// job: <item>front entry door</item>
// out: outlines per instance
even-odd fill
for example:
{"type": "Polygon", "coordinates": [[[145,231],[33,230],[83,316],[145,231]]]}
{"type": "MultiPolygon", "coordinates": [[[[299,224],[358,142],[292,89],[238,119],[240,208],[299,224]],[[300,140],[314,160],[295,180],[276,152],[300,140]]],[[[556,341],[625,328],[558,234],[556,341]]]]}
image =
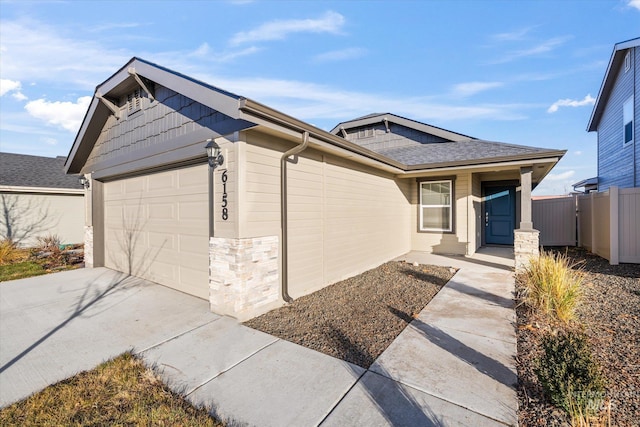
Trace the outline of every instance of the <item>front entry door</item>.
{"type": "Polygon", "coordinates": [[[486,244],[497,244],[512,245],[514,242],[515,208],[515,188],[512,186],[494,186],[484,188],[485,216],[485,240],[486,244]]]}

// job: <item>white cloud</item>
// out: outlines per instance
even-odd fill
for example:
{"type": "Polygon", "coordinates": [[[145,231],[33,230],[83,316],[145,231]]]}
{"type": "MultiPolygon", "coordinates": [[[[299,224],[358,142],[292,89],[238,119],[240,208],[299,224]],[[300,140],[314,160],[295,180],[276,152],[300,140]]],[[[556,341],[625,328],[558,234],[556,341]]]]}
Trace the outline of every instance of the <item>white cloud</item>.
{"type": "Polygon", "coordinates": [[[503,83],[499,82],[467,82],[454,85],[452,92],[453,96],[466,97],[471,96],[480,92],[503,86],[503,83]]]}
{"type": "Polygon", "coordinates": [[[578,107],[583,106],[594,105],[595,99],[589,93],[584,99],[580,100],[565,99],[561,99],[555,102],[548,108],[547,113],[554,113],[558,111],[559,107],[578,107]]]}
{"type": "Polygon", "coordinates": [[[54,138],[50,137],[45,137],[41,138],[42,143],[43,142],[47,145],[54,146],[58,144],[58,140],[54,138]]]}
{"type": "Polygon", "coordinates": [[[514,60],[532,56],[535,56],[550,52],[567,42],[572,37],[568,36],[563,37],[558,37],[552,38],[529,48],[515,51],[508,53],[503,57],[497,60],[490,62],[492,64],[500,64],[510,62],[514,60]]]}
{"type": "Polygon", "coordinates": [[[271,40],[280,40],[286,38],[289,34],[305,32],[310,33],[321,33],[340,34],[342,28],[345,22],[345,18],[340,14],[332,11],[328,11],[324,15],[317,19],[283,20],[277,20],[266,23],[250,31],[236,33],[229,42],[235,45],[250,42],[266,41],[271,40]]]}
{"type": "Polygon", "coordinates": [[[232,79],[202,74],[198,74],[193,77],[234,93],[251,98],[300,119],[315,121],[324,119],[339,120],[349,117],[355,117],[377,111],[392,111],[396,114],[408,116],[418,120],[435,120],[446,122],[469,119],[519,120],[527,117],[521,112],[532,105],[498,104],[457,105],[449,103],[450,97],[445,96],[446,102],[433,97],[419,96],[409,96],[405,94],[383,95],[344,90],[340,88],[299,81],[258,78],[232,79]]]}
{"type": "Polygon", "coordinates": [[[39,21],[27,20],[12,21],[2,20],[0,24],[0,44],[2,52],[0,56],[0,67],[3,77],[11,80],[34,81],[40,83],[53,82],[57,84],[63,83],[69,87],[91,90],[97,83],[102,81],[126,62],[133,55],[121,49],[111,48],[93,39],[69,38],[61,35],[59,31],[39,21]]]}
{"type": "Polygon", "coordinates": [[[86,112],[91,101],[92,97],[88,96],[77,98],[77,102],[59,101],[50,102],[45,99],[39,99],[26,103],[25,108],[30,115],[44,121],[48,124],[60,127],[71,132],[76,132],[79,128],[86,112]]]}
{"type": "Polygon", "coordinates": [[[575,171],[573,170],[567,170],[567,171],[555,174],[553,173],[548,174],[544,179],[544,180],[555,181],[561,181],[566,180],[571,177],[575,175],[575,171]]]}
{"type": "Polygon", "coordinates": [[[0,96],[3,96],[8,93],[12,91],[19,91],[21,88],[21,84],[19,81],[15,81],[7,79],[0,79],[0,96]]]}
{"type": "Polygon", "coordinates": [[[516,41],[524,39],[527,34],[536,27],[524,27],[526,28],[519,29],[511,32],[507,32],[495,34],[491,36],[494,40],[503,41],[516,41]]]}
{"type": "Polygon", "coordinates": [[[575,151],[574,154],[574,155],[579,156],[583,154],[583,152],[578,150],[579,151],[575,151]]]}
{"type": "Polygon", "coordinates": [[[0,79],[0,97],[10,93],[13,98],[19,101],[24,101],[28,99],[28,97],[24,95],[21,91],[22,86],[20,81],[15,81],[7,79],[0,79]]]}
{"type": "Polygon", "coordinates": [[[349,60],[357,58],[364,56],[367,52],[367,50],[363,48],[345,48],[345,49],[330,51],[316,55],[313,59],[316,62],[332,62],[336,61],[349,60]]]}
{"type": "Polygon", "coordinates": [[[628,6],[640,10],[640,0],[629,0],[628,2],[628,6]]]}

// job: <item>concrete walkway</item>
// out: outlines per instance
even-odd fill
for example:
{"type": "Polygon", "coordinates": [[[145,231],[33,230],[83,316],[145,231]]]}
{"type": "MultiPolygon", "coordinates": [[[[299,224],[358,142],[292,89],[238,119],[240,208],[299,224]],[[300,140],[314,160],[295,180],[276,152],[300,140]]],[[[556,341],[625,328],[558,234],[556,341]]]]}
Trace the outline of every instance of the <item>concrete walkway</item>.
{"type": "Polygon", "coordinates": [[[137,279],[126,279],[107,269],[82,270],[0,284],[0,407],[17,400],[42,388],[131,348],[161,370],[163,379],[197,405],[204,405],[215,415],[235,425],[280,426],[286,425],[307,426],[384,425],[405,426],[492,426],[517,425],[516,375],[514,358],[516,351],[513,302],[512,252],[488,248],[472,258],[438,256],[414,252],[400,258],[406,261],[457,267],[461,269],[368,370],[243,326],[234,320],[207,312],[207,302],[137,279]]]}

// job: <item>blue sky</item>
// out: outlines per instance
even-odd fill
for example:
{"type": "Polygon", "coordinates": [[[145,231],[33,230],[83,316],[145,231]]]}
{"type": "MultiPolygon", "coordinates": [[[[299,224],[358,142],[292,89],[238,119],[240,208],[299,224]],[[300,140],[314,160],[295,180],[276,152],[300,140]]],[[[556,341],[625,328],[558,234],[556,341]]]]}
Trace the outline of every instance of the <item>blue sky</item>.
{"type": "Polygon", "coordinates": [[[433,1],[74,1],[0,1],[0,151],[49,156],[67,155],[95,88],[135,55],[262,103],[329,131],[338,122],[375,112],[388,112],[487,140],[568,150],[567,154],[535,192],[539,194],[562,194],[571,190],[571,183],[596,175],[596,135],[585,130],[615,43],[640,36],[640,0],[433,1]]]}

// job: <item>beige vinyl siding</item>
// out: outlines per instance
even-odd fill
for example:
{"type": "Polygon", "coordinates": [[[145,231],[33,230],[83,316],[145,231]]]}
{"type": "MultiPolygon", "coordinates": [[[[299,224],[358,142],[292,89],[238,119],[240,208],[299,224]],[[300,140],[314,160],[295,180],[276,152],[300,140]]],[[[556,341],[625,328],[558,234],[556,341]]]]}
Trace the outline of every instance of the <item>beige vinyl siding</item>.
{"type": "Polygon", "coordinates": [[[201,298],[208,299],[208,195],[207,164],[108,182],[104,186],[105,228],[105,265],[110,268],[150,280],[201,298]]]}
{"type": "MultiPolygon", "coordinates": [[[[38,245],[38,237],[43,237],[51,235],[57,235],[63,244],[82,243],[84,239],[84,199],[83,194],[49,194],[2,192],[0,196],[5,199],[7,206],[15,206],[8,214],[13,219],[19,235],[21,230],[33,229],[33,232],[28,233],[25,239],[20,242],[21,246],[29,247],[38,245]]],[[[6,231],[0,223],[0,235],[4,235],[6,231]]]]}
{"type": "Polygon", "coordinates": [[[355,266],[359,273],[410,251],[410,187],[406,181],[395,180],[391,177],[363,168],[350,168],[344,160],[326,160],[325,165],[325,203],[326,207],[325,220],[325,281],[331,283],[353,275],[355,266]]]}
{"type": "MultiPolygon", "coordinates": [[[[454,233],[436,232],[425,232],[419,231],[419,206],[420,202],[418,190],[419,186],[417,182],[412,179],[411,186],[411,202],[412,206],[411,211],[412,222],[411,231],[411,238],[412,250],[447,254],[454,254],[467,255],[469,247],[475,245],[474,239],[469,239],[469,231],[475,234],[475,230],[470,230],[468,218],[470,197],[471,174],[467,173],[459,174],[455,177],[454,194],[455,199],[453,217],[454,233]],[[468,245],[471,240],[472,245],[468,245]]],[[[433,180],[439,180],[443,178],[434,177],[433,180]]],[[[426,180],[432,179],[430,178],[423,178],[426,180]]]]}
{"type": "MultiPolygon", "coordinates": [[[[394,180],[392,176],[308,148],[288,163],[289,293],[295,298],[305,295],[337,281],[360,273],[409,251],[410,245],[409,219],[410,215],[408,182],[394,180]]],[[[294,145],[275,138],[253,132],[246,132],[247,145],[245,149],[246,169],[239,174],[244,174],[246,180],[242,206],[245,220],[241,222],[241,237],[254,237],[280,234],[280,156],[294,145]]]]}
{"type": "Polygon", "coordinates": [[[244,189],[240,205],[239,237],[244,238],[280,235],[280,158],[283,152],[293,146],[282,142],[274,138],[254,132],[246,132],[242,134],[249,142],[240,150],[244,150],[244,159],[246,167],[238,171],[239,179],[244,181],[244,189]]]}

